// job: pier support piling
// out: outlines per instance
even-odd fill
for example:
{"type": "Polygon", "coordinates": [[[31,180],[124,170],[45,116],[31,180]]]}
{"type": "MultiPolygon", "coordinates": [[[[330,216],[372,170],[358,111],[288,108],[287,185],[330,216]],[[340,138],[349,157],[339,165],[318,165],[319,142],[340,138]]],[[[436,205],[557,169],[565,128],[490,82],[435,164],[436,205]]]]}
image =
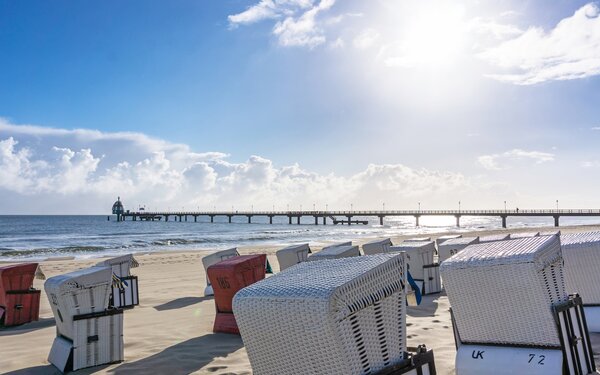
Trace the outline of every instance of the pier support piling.
{"type": "Polygon", "coordinates": [[[289,221],[289,225],[293,224],[292,223],[292,216],[288,216],[289,221]]]}
{"type": "Polygon", "coordinates": [[[188,219],[188,217],[186,214],[185,216],[185,220],[187,223],[188,219]]]}
{"type": "Polygon", "coordinates": [[[247,215],[248,220],[248,224],[251,224],[251,220],[252,216],[251,215],[247,215]]]}
{"type": "Polygon", "coordinates": [[[502,219],[502,227],[506,229],[507,227],[507,216],[503,216],[501,217],[502,219]]]}
{"type": "Polygon", "coordinates": [[[270,215],[269,218],[269,224],[273,224],[273,215],[270,215]]]}
{"type": "Polygon", "coordinates": [[[415,216],[416,223],[416,227],[419,227],[420,225],[420,216],[418,215],[415,216]]]}
{"type": "Polygon", "coordinates": [[[351,223],[352,216],[347,216],[347,222],[350,227],[351,223]]]}
{"type": "MultiPolygon", "coordinates": [[[[214,223],[214,215],[210,215],[210,222],[213,223],[214,223]]],[[[230,223],[231,221],[231,216],[230,218],[230,223]]]]}
{"type": "Polygon", "coordinates": [[[379,216],[379,223],[382,227],[383,226],[384,218],[384,216],[379,216]]]}
{"type": "Polygon", "coordinates": [[[314,216],[315,225],[318,225],[318,216],[314,216]]]}
{"type": "Polygon", "coordinates": [[[300,225],[301,220],[301,216],[297,216],[297,224],[300,225]]]}
{"type": "Polygon", "coordinates": [[[555,217],[554,215],[554,225],[555,227],[559,227],[559,222],[560,216],[556,215],[555,217]]]}
{"type": "Polygon", "coordinates": [[[456,227],[460,227],[460,215],[456,215],[455,218],[456,216],[456,227]]]}
{"type": "Polygon", "coordinates": [[[323,225],[326,225],[326,218],[324,215],[323,220],[323,225]]]}
{"type": "Polygon", "coordinates": [[[197,215],[194,215],[194,222],[197,222],[197,215]]]}
{"type": "Polygon", "coordinates": [[[232,223],[232,215],[228,215],[228,222],[231,223],[232,223]]]}

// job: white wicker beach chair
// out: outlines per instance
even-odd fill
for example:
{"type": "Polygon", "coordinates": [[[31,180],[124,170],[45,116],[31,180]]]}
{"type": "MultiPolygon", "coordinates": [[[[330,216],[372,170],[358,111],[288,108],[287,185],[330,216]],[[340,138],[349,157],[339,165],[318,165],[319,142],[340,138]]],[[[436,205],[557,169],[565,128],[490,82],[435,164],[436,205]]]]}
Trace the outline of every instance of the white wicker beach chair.
{"type": "Polygon", "coordinates": [[[562,234],[561,238],[562,252],[564,260],[564,272],[566,288],[568,293],[576,293],[580,295],[583,301],[586,318],[590,332],[600,332],[600,232],[587,232],[585,233],[562,234]]]}
{"type": "Polygon", "coordinates": [[[546,375],[589,374],[594,366],[587,331],[577,301],[569,300],[564,283],[560,242],[558,236],[544,236],[471,245],[440,265],[446,291],[452,307],[453,319],[458,348],[456,367],[457,374],[465,375],[478,374],[542,374],[546,375]],[[563,372],[563,368],[574,366],[587,369],[580,372],[563,372]]]}
{"type": "Polygon", "coordinates": [[[44,285],[56,322],[57,336],[54,341],[48,360],[61,371],[75,370],[123,360],[123,309],[107,309],[111,290],[112,278],[112,271],[110,267],[92,267],[89,268],[49,278],[44,285]]]}
{"type": "Polygon", "coordinates": [[[506,233],[508,234],[498,234],[485,236],[479,237],[479,243],[485,243],[492,242],[509,240],[510,238],[510,234],[506,233]]]}
{"type": "Polygon", "coordinates": [[[208,267],[212,265],[220,262],[227,259],[240,255],[237,248],[228,249],[215,252],[202,258],[202,262],[204,267],[206,279],[207,284],[204,291],[204,296],[210,296],[214,295],[213,289],[207,274],[208,267]]]}
{"type": "Polygon", "coordinates": [[[370,241],[362,245],[363,255],[372,255],[376,254],[389,252],[389,247],[393,246],[392,242],[390,238],[386,238],[386,239],[370,241]]]}
{"type": "Polygon", "coordinates": [[[406,349],[406,301],[405,297],[406,269],[403,253],[398,253],[300,263],[283,272],[242,289],[234,296],[233,309],[254,374],[260,375],[313,374],[372,374],[384,368],[398,363],[404,358],[406,349]]]}
{"type": "Polygon", "coordinates": [[[520,239],[525,238],[536,237],[540,235],[540,233],[538,232],[519,232],[521,233],[516,233],[510,234],[510,239],[520,239]]]}
{"type": "Polygon", "coordinates": [[[561,236],[561,231],[559,230],[552,230],[548,231],[544,231],[539,233],[540,236],[554,235],[561,236]]]}
{"type": "Polygon", "coordinates": [[[456,254],[468,246],[479,243],[479,237],[462,237],[460,238],[452,239],[445,241],[439,245],[438,250],[438,261],[440,264],[452,256],[456,254]]]}
{"type": "Polygon", "coordinates": [[[437,237],[435,241],[437,247],[439,248],[439,245],[444,242],[451,239],[461,238],[463,236],[460,234],[455,234],[451,235],[445,235],[437,237]]]}
{"type": "Polygon", "coordinates": [[[302,244],[292,245],[279,250],[275,253],[279,264],[280,272],[294,265],[307,260],[308,255],[311,251],[308,243],[302,244]]]}
{"type": "Polygon", "coordinates": [[[138,277],[131,275],[130,270],[139,266],[137,261],[132,254],[124,255],[104,260],[98,263],[97,266],[110,266],[114,275],[119,278],[121,282],[117,285],[113,286],[112,291],[112,306],[123,308],[133,307],[139,304],[138,277]]]}
{"type": "Polygon", "coordinates": [[[320,251],[312,254],[308,257],[307,261],[314,261],[326,259],[336,259],[350,257],[360,256],[359,246],[347,245],[341,245],[343,246],[329,247],[324,248],[320,251]]]}
{"type": "Polygon", "coordinates": [[[426,294],[437,293],[441,291],[441,283],[439,271],[439,264],[434,263],[435,245],[433,241],[425,242],[404,242],[390,248],[390,252],[397,252],[404,251],[406,254],[406,260],[408,269],[415,282],[419,285],[422,294],[426,294]]]}

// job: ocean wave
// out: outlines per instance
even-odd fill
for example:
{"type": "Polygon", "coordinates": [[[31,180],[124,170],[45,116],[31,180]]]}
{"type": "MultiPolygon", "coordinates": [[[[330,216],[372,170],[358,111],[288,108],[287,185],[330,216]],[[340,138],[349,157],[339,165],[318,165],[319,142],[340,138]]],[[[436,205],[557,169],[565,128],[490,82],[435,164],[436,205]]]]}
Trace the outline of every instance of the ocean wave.
{"type": "Polygon", "coordinates": [[[49,248],[19,249],[0,249],[2,257],[28,257],[42,255],[46,255],[88,253],[96,253],[105,251],[109,250],[105,247],[95,246],[65,246],[67,247],[49,248]]]}

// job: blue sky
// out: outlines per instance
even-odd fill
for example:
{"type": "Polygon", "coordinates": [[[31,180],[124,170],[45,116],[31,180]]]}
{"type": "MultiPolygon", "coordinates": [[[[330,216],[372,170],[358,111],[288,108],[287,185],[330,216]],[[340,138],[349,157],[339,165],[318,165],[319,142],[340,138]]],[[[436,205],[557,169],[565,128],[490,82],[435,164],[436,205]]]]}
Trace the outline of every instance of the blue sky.
{"type": "Polygon", "coordinates": [[[550,207],[558,198],[566,207],[600,207],[595,191],[600,170],[600,77],[600,12],[597,3],[570,1],[413,1],[269,0],[52,2],[0,0],[0,193],[0,203],[7,213],[102,213],[117,193],[130,202],[152,206],[224,207],[250,205],[267,207],[299,204],[366,208],[387,202],[390,208],[413,207],[418,200],[426,207],[453,207],[458,199],[468,207],[500,207],[505,199],[519,207],[550,207]]]}

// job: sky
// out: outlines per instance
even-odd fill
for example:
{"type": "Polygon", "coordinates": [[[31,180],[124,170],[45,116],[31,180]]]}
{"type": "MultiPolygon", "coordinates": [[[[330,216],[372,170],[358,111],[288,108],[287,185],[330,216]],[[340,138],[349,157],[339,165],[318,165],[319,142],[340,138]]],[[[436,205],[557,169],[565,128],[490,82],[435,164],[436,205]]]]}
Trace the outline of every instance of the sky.
{"type": "Polygon", "coordinates": [[[119,195],[127,208],[165,209],[350,209],[415,209],[457,208],[459,200],[463,209],[508,208],[555,208],[557,199],[561,208],[600,208],[600,40],[600,3],[570,0],[542,1],[436,0],[230,0],[54,2],[0,0],[0,214],[106,214],[119,195]]]}

